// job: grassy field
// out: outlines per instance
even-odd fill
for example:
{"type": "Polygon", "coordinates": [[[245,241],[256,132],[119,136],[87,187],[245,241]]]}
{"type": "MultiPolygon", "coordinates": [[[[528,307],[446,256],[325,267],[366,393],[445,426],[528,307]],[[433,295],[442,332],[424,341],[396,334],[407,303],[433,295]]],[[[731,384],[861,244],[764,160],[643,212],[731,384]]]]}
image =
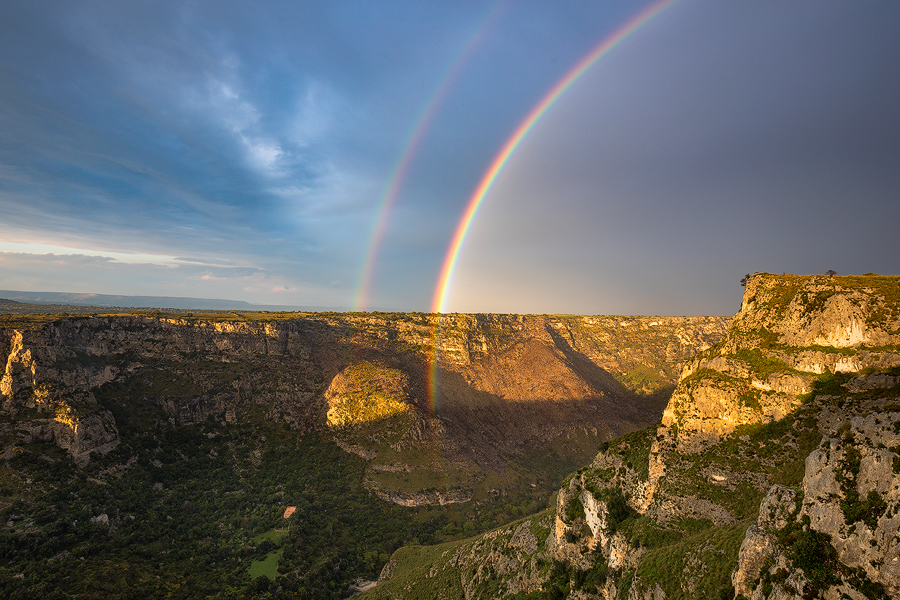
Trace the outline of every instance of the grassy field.
{"type": "Polygon", "coordinates": [[[248,574],[252,580],[262,576],[267,576],[270,580],[274,580],[277,574],[277,567],[283,551],[281,548],[277,550],[269,553],[261,560],[253,560],[248,570],[248,574]]]}

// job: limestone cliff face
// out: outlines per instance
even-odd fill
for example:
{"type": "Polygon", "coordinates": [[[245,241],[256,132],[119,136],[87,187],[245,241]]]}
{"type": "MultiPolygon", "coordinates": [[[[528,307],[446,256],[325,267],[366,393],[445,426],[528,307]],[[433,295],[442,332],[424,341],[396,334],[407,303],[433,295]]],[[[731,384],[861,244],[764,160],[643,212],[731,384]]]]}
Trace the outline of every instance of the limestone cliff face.
{"type": "Polygon", "coordinates": [[[747,283],[741,309],[735,317],[728,332],[718,345],[700,354],[685,366],[679,383],[665,409],[650,458],[652,474],[640,504],[645,511],[650,506],[666,467],[666,454],[694,453],[714,444],[740,426],[777,421],[795,410],[822,374],[853,373],[868,370],[887,370],[900,364],[900,277],[783,276],[756,274],[747,283]]]}
{"type": "MultiPolygon", "coordinates": [[[[118,444],[118,432],[112,413],[98,405],[92,391],[105,384],[162,366],[172,371],[172,381],[182,379],[195,360],[239,361],[274,355],[304,356],[304,349],[296,344],[298,337],[291,328],[261,323],[209,323],[189,324],[181,320],[132,317],[62,319],[37,329],[5,331],[8,347],[5,369],[0,378],[0,409],[13,422],[2,426],[13,433],[19,432],[25,441],[51,441],[66,449],[81,462],[88,460],[91,451],[106,452],[118,444]]],[[[235,408],[241,389],[214,389],[195,381],[193,393],[173,389],[159,395],[153,385],[148,385],[148,393],[178,422],[195,422],[235,408]]],[[[275,397],[285,390],[275,389],[275,397]]]]}
{"type": "MultiPolygon", "coordinates": [[[[572,475],[558,492],[546,547],[556,566],[531,575],[549,597],[616,599],[726,598],[739,600],[900,598],[900,494],[900,277],[804,277],[756,275],[749,280],[742,307],[722,341],[688,361],[659,424],[606,442],[591,463],[572,475]]],[[[499,592],[466,594],[466,598],[508,597],[499,578],[499,592]]],[[[400,599],[405,585],[398,582],[390,590],[400,599]]],[[[526,565],[504,567],[508,574],[526,565]]]]}
{"type": "MultiPolygon", "coordinates": [[[[277,315],[269,321],[209,320],[129,316],[62,318],[39,327],[0,332],[0,348],[6,363],[0,375],[0,410],[6,417],[0,428],[25,440],[53,441],[84,462],[92,451],[105,452],[118,444],[117,424],[108,409],[98,403],[93,393],[112,384],[136,387],[145,399],[161,408],[173,424],[191,424],[211,418],[238,423],[254,406],[300,431],[330,430],[343,447],[372,461],[372,490],[411,502],[437,495],[429,488],[400,490],[389,480],[400,454],[435,446],[441,459],[417,469],[446,469],[448,459],[458,473],[487,468],[503,471],[503,456],[551,443],[561,437],[588,431],[601,438],[641,427],[658,418],[659,402],[653,394],[665,394],[690,356],[720,340],[729,320],[723,318],[565,317],[498,315],[370,314],[277,315]],[[388,448],[392,463],[377,458],[388,448]]],[[[456,499],[471,496],[463,489],[445,489],[439,497],[456,499]]],[[[436,471],[433,480],[447,479],[436,471]]]]}
{"type": "Polygon", "coordinates": [[[680,383],[666,409],[662,423],[666,430],[663,434],[672,439],[679,449],[699,448],[734,430],[737,425],[777,420],[797,406],[797,395],[809,393],[817,376],[826,373],[853,373],[868,369],[886,369],[900,365],[900,309],[898,305],[898,278],[871,277],[785,276],[758,274],[748,280],[741,308],[724,339],[713,348],[700,354],[685,366],[680,383]]]}
{"type": "Polygon", "coordinates": [[[852,418],[836,437],[825,437],[817,449],[808,456],[802,488],[799,492],[774,485],[760,507],[759,518],[748,530],[742,545],[733,579],[736,592],[754,600],[782,598],[799,600],[806,597],[872,597],[900,598],[900,426],[900,412],[882,412],[852,418]]]}
{"type": "MultiPolygon", "coordinates": [[[[663,589],[638,577],[646,547],[632,535],[624,537],[611,526],[609,499],[619,489],[636,516],[664,529],[678,529],[685,519],[702,520],[717,528],[740,527],[750,509],[739,496],[758,497],[769,491],[742,544],[732,582],[737,593],[756,600],[781,598],[900,597],[897,569],[900,562],[900,495],[900,402],[900,279],[879,277],[805,277],[757,275],[749,280],[742,307],[722,341],[687,363],[658,427],[620,439],[560,490],[554,541],[555,557],[585,569],[598,549],[609,567],[635,571],[629,598],[665,596],[663,589]],[[831,560],[829,567],[837,576],[825,579],[809,572],[811,559],[791,547],[799,539],[818,560],[831,560]],[[796,464],[806,459],[802,488],[798,492],[775,482],[789,481],[796,464]]],[[[680,593],[699,598],[689,582],[697,575],[685,573],[680,593]]],[[[616,597],[608,588],[596,597],[616,597]]]]}

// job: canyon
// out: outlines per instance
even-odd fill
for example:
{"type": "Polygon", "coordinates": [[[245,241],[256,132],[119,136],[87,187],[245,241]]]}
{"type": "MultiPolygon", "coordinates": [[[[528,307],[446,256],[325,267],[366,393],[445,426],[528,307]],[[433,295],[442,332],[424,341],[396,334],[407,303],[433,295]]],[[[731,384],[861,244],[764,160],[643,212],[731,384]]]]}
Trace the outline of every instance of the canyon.
{"type": "Polygon", "coordinates": [[[173,313],[5,315],[0,320],[0,353],[6,360],[0,383],[0,513],[7,525],[0,527],[0,592],[93,598],[90,581],[106,581],[106,597],[126,588],[147,597],[245,597],[382,598],[644,600],[714,598],[765,600],[900,599],[900,277],[787,275],[757,273],[747,279],[741,307],[734,317],[671,317],[383,313],[173,313]],[[248,575],[248,562],[273,564],[271,577],[248,575]],[[297,509],[288,521],[282,515],[286,505],[297,509]]]}
{"type": "MultiPolygon", "coordinates": [[[[159,407],[174,427],[211,421],[239,425],[252,406],[296,432],[323,431],[345,449],[369,461],[367,483],[378,495],[404,505],[456,502],[487,494],[483,481],[489,478],[494,489],[509,476],[509,460],[523,460],[527,451],[555,447],[573,465],[589,456],[599,442],[654,423],[684,361],[718,341],[728,324],[726,318],[637,318],[474,315],[358,314],[265,315],[252,321],[229,316],[219,319],[130,316],[65,317],[30,329],[5,329],[0,340],[0,353],[7,358],[0,383],[0,434],[25,442],[46,441],[65,449],[77,464],[86,464],[92,455],[105,454],[120,443],[112,410],[95,399],[96,390],[121,383],[139,388],[141,398],[159,407]]],[[[107,399],[128,411],[127,400],[107,399]]]]}

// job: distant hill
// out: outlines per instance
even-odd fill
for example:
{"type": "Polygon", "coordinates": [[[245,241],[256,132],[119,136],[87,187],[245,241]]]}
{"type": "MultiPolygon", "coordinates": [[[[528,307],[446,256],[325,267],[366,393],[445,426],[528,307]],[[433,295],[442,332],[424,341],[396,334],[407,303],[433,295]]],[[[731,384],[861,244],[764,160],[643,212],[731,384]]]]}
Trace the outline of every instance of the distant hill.
{"type": "Polygon", "coordinates": [[[86,293],[48,292],[32,292],[0,290],[0,297],[19,303],[42,304],[65,306],[123,307],[134,308],[163,308],[197,310],[201,309],[220,310],[258,310],[281,311],[316,310],[335,310],[334,308],[314,307],[304,307],[285,305],[256,305],[241,301],[221,299],[208,299],[185,297],[113,295],[86,293]]]}

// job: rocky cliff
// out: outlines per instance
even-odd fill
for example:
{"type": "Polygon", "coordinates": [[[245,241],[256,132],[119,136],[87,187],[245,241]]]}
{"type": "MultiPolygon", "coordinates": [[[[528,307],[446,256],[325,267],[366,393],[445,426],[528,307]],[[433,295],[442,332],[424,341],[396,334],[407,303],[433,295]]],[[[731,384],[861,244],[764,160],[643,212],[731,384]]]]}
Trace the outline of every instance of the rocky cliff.
{"type": "Polygon", "coordinates": [[[738,555],[738,565],[732,577],[736,592],[754,600],[773,599],[800,599],[820,595],[824,597],[900,598],[900,438],[900,403],[896,402],[882,410],[845,420],[833,437],[825,437],[817,449],[808,456],[802,485],[797,490],[773,485],[762,504],[757,520],[748,530],[738,555]]]}
{"type": "Polygon", "coordinates": [[[238,423],[260,409],[266,418],[287,423],[296,431],[326,430],[345,449],[370,460],[368,484],[374,492],[403,504],[458,502],[471,498],[477,486],[487,493],[487,474],[509,477],[509,462],[537,448],[554,448],[572,460],[603,440],[654,422],[686,359],[720,340],[729,320],[717,317],[686,318],[375,314],[260,314],[251,319],[234,314],[216,317],[104,316],[68,317],[0,331],[0,354],[6,358],[0,381],[0,433],[22,441],[49,441],[65,449],[82,465],[95,452],[105,453],[120,443],[115,414],[126,414],[137,398],[159,407],[173,425],[212,421],[238,423]]]}
{"type": "MultiPolygon", "coordinates": [[[[779,276],[756,273],[747,283],[742,306],[723,339],[688,362],[657,426],[628,434],[603,444],[591,464],[572,475],[557,494],[552,524],[529,556],[505,552],[522,569],[534,564],[527,587],[507,585],[510,576],[501,576],[490,595],[466,592],[465,598],[510,597],[527,592],[530,598],[628,599],[721,598],[785,599],[792,598],[900,598],[898,583],[900,498],[900,277],[779,276]]],[[[439,573],[446,563],[435,557],[432,569],[439,573]]],[[[405,589],[395,580],[390,590],[405,589]]]]}
{"type": "Polygon", "coordinates": [[[614,597],[626,582],[630,598],[744,596],[756,598],[827,597],[897,597],[895,565],[887,564],[900,549],[893,514],[900,477],[891,465],[900,463],[900,446],[892,442],[900,393],[900,279],[893,277],[810,277],[757,274],[748,280],[741,309],[723,340],[688,363],[657,427],[616,441],[559,494],[560,507],[577,499],[585,516],[557,511],[556,556],[577,569],[591,563],[585,551],[599,548],[606,563],[621,575],[596,591],[600,597],[614,597]],[[664,554],[680,577],[668,580],[660,567],[664,554]],[[591,535],[573,535],[582,519],[591,535]],[[674,531],[684,536],[677,541],[664,541],[674,531]],[[828,577],[811,565],[827,564],[828,577]],[[771,577],[785,585],[771,587],[771,577]]]}
{"type": "MultiPolygon", "coordinates": [[[[668,519],[670,511],[653,501],[666,471],[684,456],[696,454],[743,427],[779,421],[795,413],[817,384],[836,375],[862,373],[866,382],[851,384],[877,386],[878,376],[868,376],[900,366],[900,283],[893,277],[778,276],[759,274],[748,280],[742,305],[725,337],[718,345],[697,355],[684,369],[680,381],[665,410],[650,450],[648,479],[637,506],[643,511],[657,509],[668,519]]],[[[727,519],[711,507],[708,513],[691,503],[677,500],[673,504],[690,507],[684,516],[706,517],[718,522],[727,519]]],[[[669,499],[679,496],[677,477],[669,477],[669,499]]]]}

